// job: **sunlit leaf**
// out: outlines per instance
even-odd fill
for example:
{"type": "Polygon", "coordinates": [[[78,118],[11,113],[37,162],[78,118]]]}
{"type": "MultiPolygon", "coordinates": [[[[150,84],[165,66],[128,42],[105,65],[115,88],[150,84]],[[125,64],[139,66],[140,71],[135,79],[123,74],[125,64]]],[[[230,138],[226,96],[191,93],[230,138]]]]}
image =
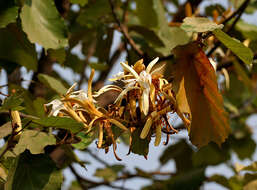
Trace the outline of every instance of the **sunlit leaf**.
{"type": "Polygon", "coordinates": [[[257,180],[255,180],[250,182],[244,186],[243,190],[252,190],[257,189],[257,180]]]}
{"type": "Polygon", "coordinates": [[[27,0],[22,8],[20,16],[21,17],[22,25],[24,32],[28,35],[28,39],[33,43],[37,43],[41,45],[46,49],[53,48],[51,49],[56,49],[64,47],[68,45],[67,34],[67,30],[63,20],[59,14],[55,6],[54,1],[50,0],[45,0],[43,1],[39,0],[35,0],[29,1],[27,0]]]}
{"type": "Polygon", "coordinates": [[[34,189],[41,190],[57,190],[61,189],[61,185],[63,180],[63,177],[61,171],[57,169],[54,162],[48,156],[44,154],[32,155],[26,151],[17,158],[10,171],[8,175],[7,182],[5,185],[5,190],[36,190],[34,189]]]}
{"type": "Polygon", "coordinates": [[[66,129],[69,130],[74,133],[78,132],[84,128],[84,126],[83,124],[76,121],[70,118],[64,117],[48,117],[46,118],[42,118],[37,120],[33,120],[33,123],[40,125],[44,127],[50,127],[62,129],[66,129]]]}
{"type": "Polygon", "coordinates": [[[212,31],[216,29],[222,29],[224,25],[220,24],[219,25],[214,22],[210,21],[208,18],[200,17],[187,17],[183,20],[183,24],[181,26],[182,29],[188,32],[205,32],[212,31]]]}
{"type": "Polygon", "coordinates": [[[199,147],[203,146],[212,141],[220,145],[220,144],[224,142],[230,132],[230,128],[228,122],[227,114],[224,109],[222,96],[219,92],[215,72],[207,57],[198,45],[197,43],[192,43],[175,48],[174,52],[177,60],[174,69],[174,88],[176,95],[178,105],[182,112],[190,114],[191,124],[189,130],[190,139],[193,144],[199,147]]]}
{"type": "Polygon", "coordinates": [[[12,131],[12,127],[11,122],[8,122],[6,123],[1,126],[0,127],[0,139],[1,139],[9,135],[9,133],[10,135],[12,131]]]}
{"type": "Polygon", "coordinates": [[[34,130],[26,130],[21,133],[20,138],[18,144],[14,147],[13,152],[17,155],[18,155],[26,150],[28,150],[32,153],[30,154],[37,154],[44,153],[44,147],[46,147],[48,145],[52,145],[56,144],[56,140],[54,136],[50,134],[47,134],[47,133],[34,130]]]}
{"type": "Polygon", "coordinates": [[[41,82],[52,89],[53,90],[59,94],[65,94],[67,92],[67,88],[58,80],[51,76],[43,74],[39,74],[38,77],[38,78],[40,81],[41,82]]]}
{"type": "Polygon", "coordinates": [[[247,64],[251,64],[253,60],[253,54],[251,50],[245,46],[239,41],[233,38],[232,38],[221,30],[219,29],[213,31],[214,35],[229,49],[245,63],[247,64]]]}

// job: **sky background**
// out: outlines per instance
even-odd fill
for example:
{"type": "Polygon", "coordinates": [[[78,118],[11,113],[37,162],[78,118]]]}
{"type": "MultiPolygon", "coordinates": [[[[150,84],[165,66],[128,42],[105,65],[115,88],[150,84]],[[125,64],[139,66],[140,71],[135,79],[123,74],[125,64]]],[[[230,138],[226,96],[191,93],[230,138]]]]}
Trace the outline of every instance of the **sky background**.
{"type": "MultiPolygon", "coordinates": [[[[102,150],[97,149],[95,143],[90,144],[90,148],[94,153],[107,162],[111,164],[124,164],[129,171],[133,173],[136,167],[148,171],[160,170],[163,171],[175,172],[175,165],[174,161],[170,161],[165,165],[161,167],[158,160],[160,156],[167,147],[167,146],[161,145],[159,147],[155,147],[152,140],[149,147],[148,161],[142,156],[136,155],[132,153],[127,157],[128,147],[122,143],[118,145],[117,153],[122,160],[122,162],[117,161],[111,151],[107,154],[102,150]]],[[[103,168],[104,166],[89,155],[80,151],[76,151],[76,153],[82,161],[89,161],[91,164],[86,165],[87,170],[76,164],[73,165],[81,175],[93,180],[100,180],[93,176],[94,173],[97,168],[103,168]]],[[[75,74],[71,69],[64,68],[59,65],[55,64],[53,69],[69,82],[70,85],[79,80],[79,76],[75,74]]],[[[135,178],[127,181],[121,181],[115,185],[125,185],[125,187],[133,189],[140,189],[142,186],[150,184],[150,181],[139,178],[135,178]]],[[[223,164],[209,168],[206,171],[206,175],[210,176],[214,174],[221,174],[227,177],[233,176],[233,172],[223,164]]],[[[247,122],[253,130],[253,136],[256,142],[257,140],[257,114],[253,114],[247,121],[247,122]]],[[[67,190],[69,185],[75,178],[69,169],[65,169],[64,172],[65,182],[62,189],[67,190]]],[[[179,139],[188,139],[187,131],[183,131],[178,134],[172,135],[168,146],[175,143],[179,141],[179,139]]],[[[21,83],[26,89],[30,82],[32,75],[32,71],[28,71],[23,67],[21,68],[23,79],[28,80],[21,83]]],[[[203,11],[206,6],[216,3],[222,3],[224,7],[228,7],[228,1],[212,0],[205,0],[200,7],[200,11],[203,11]]],[[[113,70],[109,74],[108,78],[122,69],[118,62],[125,61],[126,57],[126,53],[123,53],[120,58],[114,66],[113,70]]],[[[248,23],[257,24],[257,12],[253,13],[255,14],[249,15],[244,14],[242,18],[248,23]]],[[[215,183],[208,183],[203,186],[203,189],[214,190],[220,190],[227,189],[215,183]]],[[[250,164],[251,160],[248,159],[240,161],[234,153],[232,156],[232,164],[241,163],[245,165],[250,164]]],[[[111,53],[115,50],[120,41],[121,34],[115,31],[115,35],[111,53]]],[[[0,85],[3,85],[7,83],[6,78],[6,73],[2,70],[0,73],[0,85]]],[[[73,53],[78,55],[83,59],[83,55],[79,53],[81,47],[78,46],[73,49],[73,53]]],[[[103,187],[98,187],[94,189],[105,190],[111,188],[103,187]]],[[[90,68],[87,68],[85,72],[89,77],[90,72],[90,68]]],[[[1,92],[7,93],[7,88],[3,88],[1,92]]],[[[257,151],[254,155],[254,160],[257,160],[257,151]]],[[[83,83],[82,88],[86,89],[87,85],[83,83]]],[[[40,46],[36,45],[37,50],[41,50],[40,46]]],[[[168,9],[175,10],[172,6],[168,9]]],[[[180,122],[178,118],[175,122],[180,122]]],[[[4,99],[1,95],[0,99],[4,99]]],[[[0,144],[4,143],[2,140],[0,144]]],[[[76,6],[72,8],[76,8],[76,6]]]]}

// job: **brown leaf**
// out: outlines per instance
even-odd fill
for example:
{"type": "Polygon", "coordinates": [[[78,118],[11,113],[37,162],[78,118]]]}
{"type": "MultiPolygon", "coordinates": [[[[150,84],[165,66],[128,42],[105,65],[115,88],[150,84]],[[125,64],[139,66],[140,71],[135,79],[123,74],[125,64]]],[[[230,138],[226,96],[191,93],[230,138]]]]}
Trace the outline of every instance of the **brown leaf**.
{"type": "Polygon", "coordinates": [[[189,113],[191,121],[191,124],[189,128],[189,134],[191,142],[198,147],[202,147],[212,141],[220,145],[225,141],[230,131],[230,127],[228,121],[227,114],[224,109],[222,97],[218,90],[218,87],[215,72],[206,55],[200,47],[198,43],[194,42],[183,46],[179,46],[173,50],[176,58],[176,62],[174,70],[174,89],[179,109],[184,113],[189,113]]]}

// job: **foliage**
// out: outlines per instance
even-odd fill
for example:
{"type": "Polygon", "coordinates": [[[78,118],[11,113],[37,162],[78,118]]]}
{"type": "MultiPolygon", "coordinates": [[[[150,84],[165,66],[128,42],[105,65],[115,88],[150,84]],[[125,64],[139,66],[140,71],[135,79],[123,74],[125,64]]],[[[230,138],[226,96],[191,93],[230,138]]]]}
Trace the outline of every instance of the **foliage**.
{"type": "Polygon", "coordinates": [[[0,189],[25,189],[50,190],[61,189],[63,182],[62,171],[68,167],[77,179],[69,186],[69,190],[89,189],[101,186],[122,189],[116,182],[137,177],[147,179],[151,183],[141,189],[200,189],[205,183],[214,182],[230,189],[256,189],[257,179],[256,161],[246,166],[233,163],[234,156],[239,160],[252,159],[256,148],[256,140],[251,129],[247,124],[248,118],[257,113],[257,61],[257,27],[240,18],[244,14],[255,14],[257,8],[255,0],[228,0],[229,8],[218,2],[201,8],[202,1],[140,0],[11,0],[0,2],[0,57],[1,81],[6,76],[1,73],[7,73],[6,79],[7,83],[0,86],[1,103],[0,110],[0,137],[4,143],[0,150],[0,189]],[[170,160],[174,161],[176,169],[166,172],[162,170],[150,171],[138,167],[132,172],[125,162],[113,163],[91,151],[96,147],[108,153],[111,147],[116,161],[122,161],[122,157],[117,155],[118,143],[122,142],[128,146],[128,153],[136,162],[138,157],[151,158],[152,140],[155,146],[168,145],[170,138],[173,142],[162,153],[159,159],[160,166],[165,166],[170,160]],[[85,167],[88,163],[88,157],[82,158],[77,155],[78,150],[92,157],[105,166],[96,169],[93,176],[100,179],[95,181],[86,176],[81,176],[73,164],[85,167]],[[210,177],[205,174],[209,166],[217,166],[221,164],[225,165],[233,171],[234,175],[226,178],[220,171],[210,177]],[[115,65],[122,58],[120,65],[122,72],[117,72],[115,65]],[[187,131],[180,140],[176,140],[181,131],[187,131]],[[182,120],[177,123],[172,122],[172,117],[178,117],[182,120]],[[103,85],[108,79],[112,82],[108,85],[103,85]],[[64,73],[55,68],[67,69],[64,73]],[[68,69],[74,76],[66,74],[68,69]],[[70,84],[74,77],[76,84],[70,84]],[[111,77],[113,71],[118,74],[111,77]],[[87,85],[87,90],[80,88],[87,85]],[[32,76],[28,81],[29,72],[32,76]],[[171,10],[172,5],[176,10],[171,10]]]}

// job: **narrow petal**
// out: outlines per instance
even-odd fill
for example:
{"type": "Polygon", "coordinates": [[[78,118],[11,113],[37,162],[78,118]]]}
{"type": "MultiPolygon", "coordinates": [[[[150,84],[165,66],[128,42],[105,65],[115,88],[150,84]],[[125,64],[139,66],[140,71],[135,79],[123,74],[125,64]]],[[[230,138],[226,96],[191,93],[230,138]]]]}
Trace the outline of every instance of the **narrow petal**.
{"type": "Polygon", "coordinates": [[[93,69],[92,68],[91,72],[88,82],[88,97],[91,102],[93,102],[92,89],[92,83],[95,70],[93,69]]]}
{"type": "Polygon", "coordinates": [[[132,68],[128,65],[122,62],[120,63],[124,70],[128,71],[129,72],[137,79],[139,78],[139,76],[133,68],[132,68]]]}
{"type": "Polygon", "coordinates": [[[146,69],[146,73],[150,73],[150,72],[155,64],[158,62],[159,58],[158,56],[157,58],[156,58],[149,63],[146,69]]]}
{"type": "Polygon", "coordinates": [[[160,66],[158,66],[151,71],[150,74],[152,75],[158,73],[159,73],[163,70],[166,65],[167,64],[160,64],[160,66]]]}
{"type": "Polygon", "coordinates": [[[125,89],[119,94],[119,95],[115,101],[114,104],[115,102],[115,104],[121,100],[122,100],[122,99],[130,90],[137,89],[141,89],[138,87],[129,87],[125,89]]]}
{"type": "Polygon", "coordinates": [[[149,93],[150,93],[148,89],[144,89],[142,95],[142,106],[141,110],[143,111],[144,115],[147,115],[149,110],[149,93]]]}
{"type": "Polygon", "coordinates": [[[155,141],[154,145],[156,146],[160,146],[159,145],[161,141],[161,129],[162,127],[160,122],[156,127],[156,134],[155,141]]]}
{"type": "Polygon", "coordinates": [[[66,96],[70,94],[74,89],[77,85],[77,83],[74,83],[68,90],[66,93],[66,96]]]}
{"type": "Polygon", "coordinates": [[[118,121],[114,119],[108,119],[109,121],[110,122],[123,130],[128,131],[128,128],[118,121]]]}
{"type": "Polygon", "coordinates": [[[118,86],[114,85],[107,85],[103,87],[93,95],[93,97],[97,97],[106,92],[112,90],[120,92],[123,90],[118,86]]]}
{"type": "Polygon", "coordinates": [[[152,117],[148,117],[148,118],[140,135],[141,140],[142,139],[145,139],[147,136],[151,127],[153,122],[152,117]]]}

